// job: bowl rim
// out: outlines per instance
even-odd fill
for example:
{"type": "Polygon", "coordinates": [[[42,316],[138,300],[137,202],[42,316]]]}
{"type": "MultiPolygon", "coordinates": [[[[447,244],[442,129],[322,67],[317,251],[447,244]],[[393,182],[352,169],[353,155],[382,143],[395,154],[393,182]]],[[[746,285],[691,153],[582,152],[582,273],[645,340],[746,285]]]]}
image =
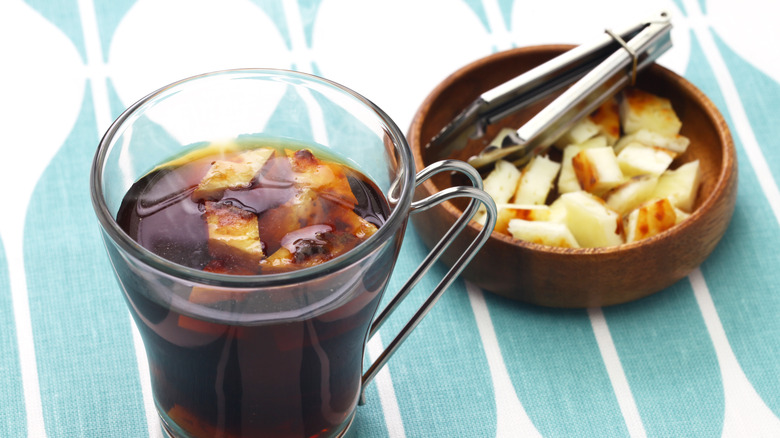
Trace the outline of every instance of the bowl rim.
{"type": "MultiPolygon", "coordinates": [[[[674,79],[683,91],[685,96],[696,103],[717,128],[716,134],[721,144],[721,163],[716,182],[712,189],[688,218],[675,226],[651,237],[637,241],[608,247],[582,248],[563,248],[523,241],[494,230],[490,237],[507,245],[511,245],[529,251],[537,251],[553,256],[557,255],[562,256],[575,255],[587,257],[600,257],[637,251],[652,246],[687,231],[691,227],[702,217],[710,213],[729,188],[731,179],[736,177],[736,151],[730,130],[723,116],[712,101],[700,90],[685,78],[663,66],[654,63],[646,68],[667,79],[674,79]]],[[[526,53],[562,52],[576,46],[563,44],[540,45],[524,46],[494,53],[465,65],[448,76],[433,89],[420,105],[414,116],[407,135],[418,172],[425,167],[421,151],[423,147],[420,140],[423,121],[427,116],[431,105],[455,82],[468,72],[499,60],[510,58],[526,53]]],[[[462,211],[449,201],[445,201],[442,206],[450,217],[456,218],[462,215],[462,211]]],[[[445,187],[439,187],[429,178],[420,185],[429,194],[436,193],[445,187]]],[[[483,227],[472,220],[467,226],[475,233],[483,227]]]]}

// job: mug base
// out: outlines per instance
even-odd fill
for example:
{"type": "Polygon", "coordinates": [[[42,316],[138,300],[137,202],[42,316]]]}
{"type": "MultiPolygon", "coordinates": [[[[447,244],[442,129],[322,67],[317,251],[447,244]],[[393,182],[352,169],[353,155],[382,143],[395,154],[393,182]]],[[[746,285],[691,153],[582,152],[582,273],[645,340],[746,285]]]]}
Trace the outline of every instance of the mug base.
{"type": "MultiPolygon", "coordinates": [[[[158,415],[160,419],[160,425],[162,432],[164,438],[191,438],[190,436],[182,431],[175,425],[170,425],[164,415],[160,414],[158,410],[158,415]]],[[[351,427],[353,424],[356,412],[354,410],[343,430],[336,436],[333,438],[356,438],[356,431],[351,427]]]]}

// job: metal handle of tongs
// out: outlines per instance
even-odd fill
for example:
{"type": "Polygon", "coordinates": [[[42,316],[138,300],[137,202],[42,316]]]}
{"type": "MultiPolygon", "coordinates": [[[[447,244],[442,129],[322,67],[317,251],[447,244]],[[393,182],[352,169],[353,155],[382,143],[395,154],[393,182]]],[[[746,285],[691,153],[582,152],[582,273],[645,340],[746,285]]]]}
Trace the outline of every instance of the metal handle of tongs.
{"type": "Polygon", "coordinates": [[[640,30],[628,40],[624,40],[619,34],[606,30],[609,37],[619,43],[620,47],[608,56],[519,129],[510,138],[510,144],[497,149],[492,149],[470,159],[469,164],[478,169],[501,159],[512,161],[517,165],[522,165],[532,157],[544,151],[570,127],[635,80],[637,72],[653,62],[672,45],[670,34],[672,27],[668,13],[664,11],[654,18],[643,23],[640,30]]]}

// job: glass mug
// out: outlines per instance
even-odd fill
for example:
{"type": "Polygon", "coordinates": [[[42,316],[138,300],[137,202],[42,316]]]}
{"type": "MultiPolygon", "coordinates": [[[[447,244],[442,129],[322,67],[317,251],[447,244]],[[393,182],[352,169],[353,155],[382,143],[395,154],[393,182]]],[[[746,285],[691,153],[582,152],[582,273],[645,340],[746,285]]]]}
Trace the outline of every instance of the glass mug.
{"type": "Polygon", "coordinates": [[[441,161],[415,175],[412,155],[403,134],[383,111],[355,92],[325,79],[293,71],[251,69],[214,72],[179,81],[152,93],[127,109],[110,127],[98,146],[91,172],[91,196],[109,258],[132,315],[143,340],[149,362],[153,394],[164,432],[171,437],[223,436],[312,437],[346,436],[364,389],[489,236],[495,222],[495,205],[481,189],[481,180],[474,169],[459,161],[441,161]],[[263,275],[226,275],[189,268],[164,259],[139,245],[118,224],[115,217],[129,187],[156,166],[201,144],[250,136],[315,145],[336,154],[373,181],[387,200],[389,213],[384,224],[365,241],[339,257],[316,266],[292,272],[263,275]],[[365,344],[475,213],[480,202],[488,212],[487,226],[432,292],[429,298],[364,374],[365,344]],[[376,318],[374,317],[398,255],[409,214],[422,211],[453,197],[472,197],[470,207],[376,318]],[[413,201],[414,186],[441,170],[465,172],[475,187],[453,187],[423,200],[413,201]],[[189,297],[196,291],[212,299],[192,301],[189,297]]]}

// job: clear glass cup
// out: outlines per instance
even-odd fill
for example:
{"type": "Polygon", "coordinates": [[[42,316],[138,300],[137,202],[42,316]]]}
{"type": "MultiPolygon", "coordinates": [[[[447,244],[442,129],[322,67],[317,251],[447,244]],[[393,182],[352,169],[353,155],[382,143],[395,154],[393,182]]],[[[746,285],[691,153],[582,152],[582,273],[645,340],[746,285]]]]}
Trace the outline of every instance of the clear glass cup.
{"type": "Polygon", "coordinates": [[[91,175],[91,195],[107,252],[132,315],[144,341],[150,368],[153,393],[164,431],[172,437],[253,436],[276,437],[343,437],[352,421],[363,389],[490,235],[482,232],[458,264],[448,273],[414,317],[366,373],[362,370],[366,342],[476,211],[476,201],[379,316],[374,318],[397,256],[410,212],[421,211],[452,197],[466,196],[485,204],[488,214],[487,230],[494,228],[495,205],[481,189],[480,177],[466,164],[448,161],[436,164],[415,176],[412,155],[402,133],[384,112],[355,92],[327,80],[302,73],[279,70],[228,70],[189,78],[155,91],[127,109],[108,130],[97,149],[91,175]],[[212,273],[186,267],[160,257],[139,245],[117,224],[116,215],[128,189],[154,167],[206,143],[256,137],[318,146],[335,153],[374,182],[388,201],[389,216],[375,234],[345,254],[320,265],[287,273],[242,276],[212,273]],[[419,201],[413,201],[414,188],[422,180],[439,171],[465,171],[478,188],[456,187],[419,201]],[[193,295],[209,298],[192,300],[193,295]]]}

